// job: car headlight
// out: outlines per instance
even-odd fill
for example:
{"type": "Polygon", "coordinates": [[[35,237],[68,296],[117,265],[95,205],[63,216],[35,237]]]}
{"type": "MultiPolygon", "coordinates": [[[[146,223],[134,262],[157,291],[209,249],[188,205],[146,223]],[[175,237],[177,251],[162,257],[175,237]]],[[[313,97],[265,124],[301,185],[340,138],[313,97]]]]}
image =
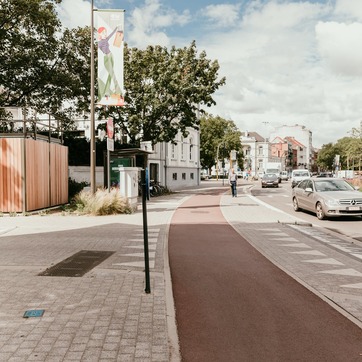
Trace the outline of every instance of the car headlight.
{"type": "Polygon", "coordinates": [[[339,201],[337,200],[325,200],[325,204],[328,206],[337,206],[339,205],[339,201]]]}

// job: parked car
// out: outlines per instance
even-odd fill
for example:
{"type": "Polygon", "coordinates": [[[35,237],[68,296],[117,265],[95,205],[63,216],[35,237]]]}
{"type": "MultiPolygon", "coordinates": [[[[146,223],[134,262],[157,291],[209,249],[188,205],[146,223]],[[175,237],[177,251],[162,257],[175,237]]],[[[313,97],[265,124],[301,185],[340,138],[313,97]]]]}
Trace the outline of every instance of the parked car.
{"type": "Polygon", "coordinates": [[[299,211],[301,209],[315,212],[317,217],[321,220],[329,217],[352,216],[362,216],[362,193],[358,191],[344,179],[327,177],[329,178],[313,178],[304,180],[292,189],[292,197],[293,207],[295,211],[299,211]]]}
{"type": "Polygon", "coordinates": [[[278,180],[280,184],[281,182],[281,172],[279,168],[280,167],[275,166],[273,167],[267,167],[265,173],[266,174],[275,174],[278,176],[278,180]]]}
{"type": "Polygon", "coordinates": [[[331,172],[322,172],[317,175],[315,176],[319,178],[324,177],[334,177],[333,173],[331,172]]]}
{"type": "Polygon", "coordinates": [[[280,174],[281,180],[288,181],[289,177],[288,171],[282,171],[280,174]]]}
{"type": "Polygon", "coordinates": [[[261,180],[261,186],[262,188],[267,187],[279,187],[279,178],[277,174],[273,173],[268,173],[264,174],[261,180]]]}
{"type": "Polygon", "coordinates": [[[292,179],[292,188],[293,188],[301,181],[305,179],[307,179],[311,177],[311,175],[308,170],[302,169],[292,170],[291,181],[292,179]]]}

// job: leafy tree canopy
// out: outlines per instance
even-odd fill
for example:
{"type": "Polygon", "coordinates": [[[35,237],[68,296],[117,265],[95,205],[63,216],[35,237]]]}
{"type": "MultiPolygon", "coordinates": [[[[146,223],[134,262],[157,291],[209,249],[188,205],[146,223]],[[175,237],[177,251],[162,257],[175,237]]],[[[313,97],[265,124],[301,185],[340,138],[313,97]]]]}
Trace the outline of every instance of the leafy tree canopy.
{"type": "Polygon", "coordinates": [[[0,44],[0,107],[2,118],[7,116],[4,107],[9,106],[27,108],[31,108],[41,113],[49,113],[61,117],[62,106],[66,102],[70,105],[66,112],[69,116],[69,111],[80,111],[89,108],[89,102],[90,76],[89,72],[90,56],[89,44],[90,34],[90,28],[80,28],[61,32],[61,24],[57,16],[55,6],[61,0],[0,0],[0,35],[2,40],[0,44]]]}
{"type": "Polygon", "coordinates": [[[322,147],[318,154],[317,163],[323,170],[332,170],[333,168],[334,159],[336,154],[336,148],[332,143],[328,143],[328,144],[322,146],[322,147]]]}
{"type": "Polygon", "coordinates": [[[321,149],[318,154],[317,164],[324,170],[333,170],[336,165],[334,164],[336,155],[340,155],[340,164],[342,169],[352,169],[356,168],[360,169],[362,165],[362,129],[353,128],[351,132],[352,136],[350,137],[344,137],[340,139],[334,144],[330,143],[323,145],[321,149]]]}
{"type": "Polygon", "coordinates": [[[101,112],[101,116],[112,116],[122,132],[130,137],[132,143],[139,141],[150,141],[154,144],[158,142],[172,142],[179,131],[186,137],[188,127],[199,128],[199,112],[203,113],[202,107],[216,104],[212,96],[217,89],[225,83],[225,78],[218,80],[218,74],[219,66],[218,62],[207,59],[206,52],[201,52],[198,56],[195,41],[190,46],[180,49],[173,47],[169,50],[160,46],[150,46],[143,50],[135,48],[129,48],[125,43],[124,59],[125,107],[111,107],[101,112]]]}
{"type": "Polygon", "coordinates": [[[337,141],[335,146],[336,150],[340,156],[340,162],[344,169],[351,169],[355,165],[359,165],[359,168],[361,168],[362,156],[362,138],[358,137],[345,137],[337,141]]]}
{"type": "Polygon", "coordinates": [[[229,157],[232,150],[236,150],[238,157],[238,164],[243,165],[242,158],[243,160],[242,146],[240,138],[241,137],[241,133],[236,126],[233,121],[226,120],[218,116],[204,115],[200,121],[200,162],[202,167],[209,169],[216,164],[217,158],[220,160],[229,157]]]}

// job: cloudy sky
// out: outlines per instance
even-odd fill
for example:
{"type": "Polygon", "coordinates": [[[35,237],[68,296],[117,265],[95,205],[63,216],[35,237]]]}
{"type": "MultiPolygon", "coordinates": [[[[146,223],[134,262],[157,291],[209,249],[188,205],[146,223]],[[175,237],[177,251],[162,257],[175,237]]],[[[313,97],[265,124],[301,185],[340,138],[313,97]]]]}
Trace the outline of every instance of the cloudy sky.
{"type": "MultiPolygon", "coordinates": [[[[216,106],[207,111],[233,121],[241,131],[255,131],[267,138],[274,127],[297,124],[306,126],[313,132],[313,146],[318,147],[348,135],[353,127],[359,127],[362,119],[362,0],[230,0],[226,2],[209,0],[94,0],[94,7],[101,9],[125,9],[125,39],[129,46],[143,48],[150,44],[182,47],[187,46],[194,40],[199,51],[205,50],[209,59],[218,59],[220,66],[220,76],[226,76],[226,84],[215,94],[216,106]]],[[[90,25],[91,13],[89,0],[63,0],[59,8],[60,16],[65,27],[90,25]]]]}

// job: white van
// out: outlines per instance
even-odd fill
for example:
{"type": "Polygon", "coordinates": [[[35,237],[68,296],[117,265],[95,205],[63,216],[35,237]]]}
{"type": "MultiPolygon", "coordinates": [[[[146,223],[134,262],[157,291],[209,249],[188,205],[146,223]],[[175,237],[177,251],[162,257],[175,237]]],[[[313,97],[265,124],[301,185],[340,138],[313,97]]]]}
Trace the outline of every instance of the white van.
{"type": "Polygon", "coordinates": [[[288,171],[283,171],[280,173],[281,179],[281,180],[288,181],[289,178],[288,171]]]}
{"type": "Polygon", "coordinates": [[[307,179],[311,177],[311,175],[309,171],[305,169],[297,169],[292,171],[291,179],[292,181],[292,188],[296,186],[299,182],[305,179],[307,179]]]}

